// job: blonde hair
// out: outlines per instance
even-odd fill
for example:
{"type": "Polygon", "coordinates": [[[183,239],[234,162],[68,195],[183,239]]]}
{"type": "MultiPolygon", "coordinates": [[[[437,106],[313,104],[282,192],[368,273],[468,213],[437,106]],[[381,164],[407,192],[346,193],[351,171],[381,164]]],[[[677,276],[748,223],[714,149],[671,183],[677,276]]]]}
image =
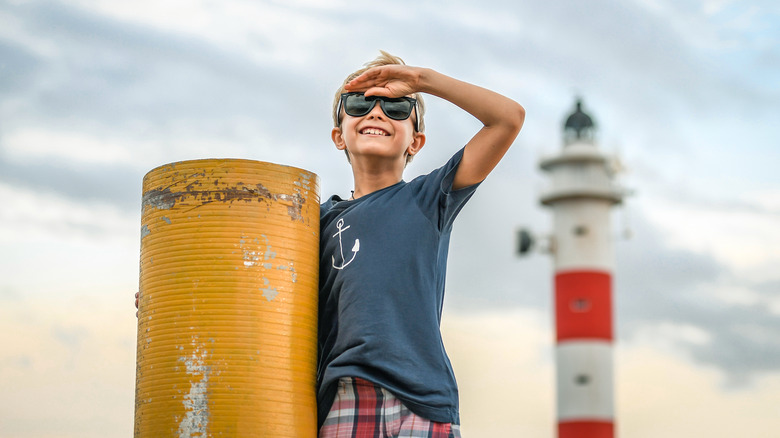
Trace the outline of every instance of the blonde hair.
{"type": "MultiPolygon", "coordinates": [[[[345,93],[345,86],[352,80],[371,68],[386,65],[406,65],[404,61],[399,57],[392,55],[380,49],[380,55],[373,60],[364,64],[364,67],[354,72],[347,77],[336,92],[334,97],[332,111],[333,122],[335,127],[340,127],[338,110],[341,94],[345,93]]],[[[419,132],[424,132],[425,128],[424,120],[425,106],[421,93],[415,93],[411,96],[417,99],[416,114],[419,132]]],[[[411,162],[412,154],[407,157],[407,163],[411,162]]],[[[348,151],[345,151],[349,160],[348,151]]]]}

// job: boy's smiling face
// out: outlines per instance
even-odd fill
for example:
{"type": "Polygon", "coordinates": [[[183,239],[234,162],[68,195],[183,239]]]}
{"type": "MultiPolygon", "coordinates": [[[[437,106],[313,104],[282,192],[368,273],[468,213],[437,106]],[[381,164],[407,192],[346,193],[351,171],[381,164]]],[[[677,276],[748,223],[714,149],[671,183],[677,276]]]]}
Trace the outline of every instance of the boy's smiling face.
{"type": "Polygon", "coordinates": [[[397,160],[405,164],[407,154],[414,155],[421,149],[425,138],[424,134],[415,132],[414,125],[415,112],[406,120],[395,120],[386,116],[377,102],[368,114],[358,117],[349,116],[341,108],[341,126],[333,129],[332,138],[337,148],[341,150],[347,149],[351,161],[365,159],[378,159],[397,160]]]}

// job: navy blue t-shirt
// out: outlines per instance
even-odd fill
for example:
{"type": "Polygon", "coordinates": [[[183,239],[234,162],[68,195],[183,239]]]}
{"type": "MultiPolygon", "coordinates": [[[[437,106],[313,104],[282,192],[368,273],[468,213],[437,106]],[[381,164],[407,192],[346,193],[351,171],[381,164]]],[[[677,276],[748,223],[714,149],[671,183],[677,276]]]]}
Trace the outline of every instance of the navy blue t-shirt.
{"type": "Polygon", "coordinates": [[[463,153],[462,148],[443,167],[409,182],[401,182],[351,201],[334,196],[321,205],[318,396],[319,420],[321,425],[333,402],[339,377],[358,377],[368,380],[390,391],[416,414],[433,421],[459,424],[457,384],[441,338],[440,323],[444,294],[447,257],[451,230],[455,217],[476,189],[477,185],[452,191],[452,180],[463,153]]]}

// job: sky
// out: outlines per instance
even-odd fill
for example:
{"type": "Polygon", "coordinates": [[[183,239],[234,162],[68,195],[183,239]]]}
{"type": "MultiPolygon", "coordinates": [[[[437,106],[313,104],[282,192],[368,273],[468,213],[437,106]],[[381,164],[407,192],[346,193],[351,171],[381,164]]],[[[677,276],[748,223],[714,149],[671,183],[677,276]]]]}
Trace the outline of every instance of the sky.
{"type": "MultiPolygon", "coordinates": [[[[163,163],[202,158],[244,158],[302,167],[320,175],[322,196],[348,195],[353,183],[347,161],[330,141],[332,96],[344,77],[385,50],[407,61],[503,93],[526,107],[526,124],[510,151],[458,217],[452,237],[442,331],[460,386],[463,436],[555,436],[552,297],[553,258],[543,250],[553,219],[537,200],[547,181],[538,161],[562,148],[562,125],[579,95],[596,124],[598,148],[621,162],[620,183],[633,194],[612,215],[615,251],[615,415],[618,434],[632,438],[774,436],[780,427],[780,175],[775,169],[780,162],[780,7],[776,1],[609,0],[540,2],[523,0],[351,2],[347,1],[137,0],[129,3],[104,0],[0,0],[0,346],[0,438],[127,437],[133,429],[136,327],[133,296],[138,287],[142,175],[163,163]],[[515,232],[524,227],[536,235],[540,249],[522,258],[514,253],[515,232]]],[[[404,173],[407,180],[439,167],[481,127],[475,119],[441,98],[427,98],[426,146],[404,173]]]]}

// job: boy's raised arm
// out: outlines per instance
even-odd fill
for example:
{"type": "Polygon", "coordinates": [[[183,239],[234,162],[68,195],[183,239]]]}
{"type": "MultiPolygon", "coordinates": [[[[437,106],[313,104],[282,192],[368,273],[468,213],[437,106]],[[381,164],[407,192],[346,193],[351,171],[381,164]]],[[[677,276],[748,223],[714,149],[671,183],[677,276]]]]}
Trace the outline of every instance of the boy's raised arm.
{"type": "Polygon", "coordinates": [[[513,143],[523,124],[525,116],[525,110],[520,104],[504,96],[484,88],[446,76],[431,69],[399,65],[372,68],[346,85],[349,91],[364,91],[368,95],[380,95],[392,97],[399,97],[418,92],[424,92],[447,100],[468,112],[482,122],[484,126],[467,144],[453,183],[453,189],[458,189],[483,181],[495,167],[513,143]]]}
{"type": "Polygon", "coordinates": [[[466,145],[461,163],[460,163],[453,182],[453,189],[458,189],[483,181],[499,162],[512,144],[522,127],[525,116],[525,109],[513,100],[490,90],[446,76],[428,68],[423,76],[424,91],[449,101],[466,111],[482,122],[483,126],[466,145]]]}

